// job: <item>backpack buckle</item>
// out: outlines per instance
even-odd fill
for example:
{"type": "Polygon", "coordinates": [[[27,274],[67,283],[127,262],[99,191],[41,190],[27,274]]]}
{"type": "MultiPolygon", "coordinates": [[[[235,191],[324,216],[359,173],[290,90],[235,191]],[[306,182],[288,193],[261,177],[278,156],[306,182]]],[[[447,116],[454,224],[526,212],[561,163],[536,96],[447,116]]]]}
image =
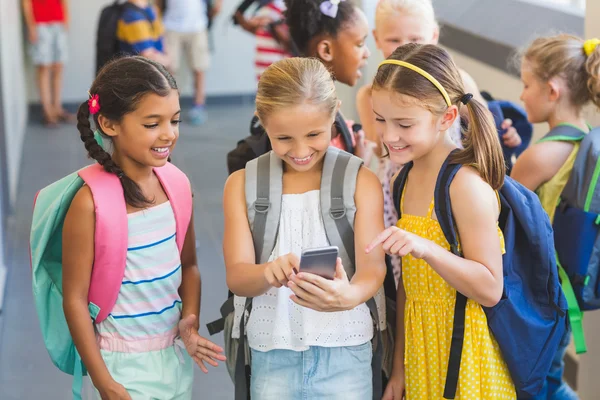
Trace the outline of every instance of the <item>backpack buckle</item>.
{"type": "Polygon", "coordinates": [[[338,197],[333,197],[331,203],[331,205],[329,213],[331,217],[335,220],[341,219],[345,217],[346,215],[346,209],[343,203],[343,199],[338,197]]]}
{"type": "Polygon", "coordinates": [[[268,212],[270,208],[271,204],[267,198],[257,198],[255,202],[253,207],[256,212],[259,213],[263,214],[268,212]]]}

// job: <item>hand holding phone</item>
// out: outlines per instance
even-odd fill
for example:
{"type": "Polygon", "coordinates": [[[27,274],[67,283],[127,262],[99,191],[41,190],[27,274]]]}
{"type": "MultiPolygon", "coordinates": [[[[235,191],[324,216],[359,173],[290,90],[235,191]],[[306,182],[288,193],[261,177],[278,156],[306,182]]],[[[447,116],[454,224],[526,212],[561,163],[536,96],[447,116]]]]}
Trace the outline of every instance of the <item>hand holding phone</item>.
{"type": "Polygon", "coordinates": [[[300,272],[312,273],[327,279],[333,280],[335,275],[336,266],[339,250],[335,245],[327,247],[308,249],[303,250],[300,262],[300,272]]]}

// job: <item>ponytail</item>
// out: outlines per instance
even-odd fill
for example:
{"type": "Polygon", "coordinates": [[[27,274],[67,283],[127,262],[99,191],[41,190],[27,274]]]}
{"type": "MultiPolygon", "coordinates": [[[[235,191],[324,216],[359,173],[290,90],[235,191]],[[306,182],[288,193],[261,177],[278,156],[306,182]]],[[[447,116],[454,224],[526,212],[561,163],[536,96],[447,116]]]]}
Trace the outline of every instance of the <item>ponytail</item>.
{"type": "Polygon", "coordinates": [[[91,128],[89,107],[87,100],[80,105],[77,115],[77,129],[79,130],[81,139],[84,144],[89,156],[98,162],[107,172],[115,174],[119,178],[123,188],[126,203],[133,207],[142,208],[151,205],[153,201],[148,200],[143,194],[137,183],[128,177],[124,172],[114,161],[109,153],[105,151],[101,145],[97,141],[91,128]]]}
{"type": "Polygon", "coordinates": [[[465,165],[474,167],[479,173],[483,180],[487,182],[495,191],[499,189],[503,186],[506,171],[506,167],[501,145],[498,137],[498,133],[492,116],[488,109],[480,103],[473,99],[471,99],[466,106],[468,110],[469,118],[469,126],[464,143],[464,149],[460,151],[454,156],[453,161],[465,165]]]}

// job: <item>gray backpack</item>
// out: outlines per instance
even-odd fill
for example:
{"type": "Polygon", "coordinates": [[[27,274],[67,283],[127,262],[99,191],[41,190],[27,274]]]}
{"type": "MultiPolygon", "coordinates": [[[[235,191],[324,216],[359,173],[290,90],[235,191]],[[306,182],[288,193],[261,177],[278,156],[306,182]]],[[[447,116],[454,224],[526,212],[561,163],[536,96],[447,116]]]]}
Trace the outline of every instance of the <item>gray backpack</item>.
{"type": "Polygon", "coordinates": [[[586,134],[572,125],[560,125],[552,130],[542,141],[565,141],[578,142],[580,146],[568,181],[562,193],[557,207],[553,224],[556,253],[562,287],[568,303],[568,312],[577,353],[587,352],[582,324],[582,311],[600,309],[600,129],[597,128],[586,134]]]}
{"type": "MultiPolygon", "coordinates": [[[[325,157],[320,188],[321,212],[325,229],[330,244],[338,246],[339,255],[350,280],[355,273],[354,256],[354,220],[356,209],[354,197],[358,172],[362,164],[362,160],[334,147],[329,147],[325,157]]],[[[247,163],[245,171],[245,188],[248,218],[252,233],[257,263],[267,262],[274,248],[277,239],[281,209],[283,168],[281,159],[271,151],[247,163]]],[[[235,400],[245,400],[249,398],[250,353],[245,336],[245,327],[251,310],[252,298],[240,299],[245,305],[245,313],[239,320],[239,339],[232,336],[236,316],[234,302],[237,296],[231,295],[220,309],[222,318],[207,325],[210,335],[224,331],[228,371],[235,385],[235,400]]],[[[382,399],[382,370],[388,378],[391,372],[395,321],[395,297],[384,295],[383,286],[375,296],[366,303],[373,317],[375,329],[372,365],[373,377],[373,399],[382,399]]]]}

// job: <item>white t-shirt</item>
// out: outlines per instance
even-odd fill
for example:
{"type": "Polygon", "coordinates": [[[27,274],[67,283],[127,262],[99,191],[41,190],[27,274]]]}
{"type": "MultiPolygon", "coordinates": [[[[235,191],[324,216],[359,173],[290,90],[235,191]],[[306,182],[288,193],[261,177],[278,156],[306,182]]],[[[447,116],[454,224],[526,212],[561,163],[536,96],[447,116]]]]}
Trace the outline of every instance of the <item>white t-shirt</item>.
{"type": "Polygon", "coordinates": [[[163,20],[164,25],[166,30],[182,33],[191,33],[205,31],[208,26],[208,20],[205,0],[167,0],[167,5],[163,20]]]}
{"type": "MultiPolygon", "coordinates": [[[[364,303],[351,310],[338,312],[320,312],[300,306],[290,300],[291,291],[288,287],[272,288],[266,293],[253,299],[252,309],[246,329],[249,346],[254,350],[265,351],[280,349],[299,351],[307,350],[310,346],[333,347],[353,346],[363,344],[371,340],[374,333],[373,321],[368,308],[364,303]]],[[[300,194],[283,194],[277,242],[270,258],[272,260],[282,255],[292,252],[299,256],[303,249],[329,245],[320,211],[320,191],[316,190],[300,194]]],[[[246,299],[235,296],[235,319],[233,327],[232,337],[239,338],[239,325],[246,299]]],[[[385,315],[380,310],[380,314],[385,321],[385,315]]]]}

